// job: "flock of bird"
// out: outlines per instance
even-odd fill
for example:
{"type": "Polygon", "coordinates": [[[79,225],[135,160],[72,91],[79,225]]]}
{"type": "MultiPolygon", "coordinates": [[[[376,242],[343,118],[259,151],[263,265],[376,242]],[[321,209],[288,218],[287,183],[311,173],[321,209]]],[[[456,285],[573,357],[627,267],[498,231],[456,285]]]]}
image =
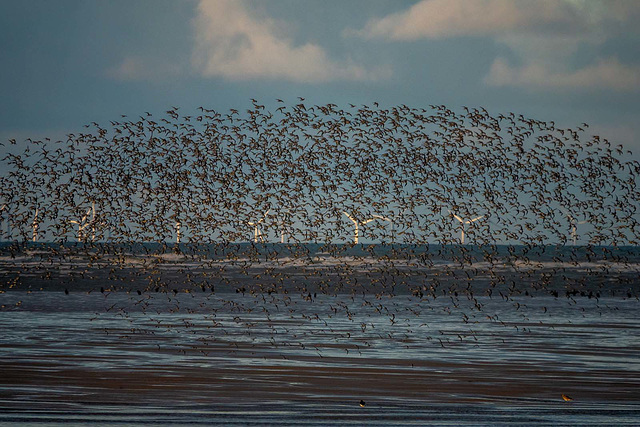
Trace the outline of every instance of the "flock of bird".
{"type": "MultiPolygon", "coordinates": [[[[629,264],[609,248],[638,244],[640,235],[638,178],[640,163],[624,159],[627,154],[604,138],[588,134],[586,123],[572,130],[512,113],[492,115],[483,108],[463,108],[460,113],[438,104],[427,108],[323,105],[307,106],[301,101],[290,106],[279,100],[273,112],[253,99],[247,111],[199,109],[196,115],[182,115],[176,106],[159,118],[147,113],[131,121],[125,116],[105,127],[95,122],[63,141],[27,140],[24,151],[5,155],[0,198],[5,244],[2,249],[3,290],[24,286],[47,288],[47,280],[56,281],[68,292],[68,280],[91,282],[104,293],[120,289],[142,296],[159,292],[173,298],[178,292],[233,291],[264,299],[296,292],[312,302],[319,293],[370,293],[380,300],[382,295],[408,294],[423,300],[449,297],[454,308],[464,296],[479,312],[484,304],[476,297],[498,295],[507,302],[511,296],[540,292],[553,295],[599,297],[613,265],[629,264]],[[565,271],[568,265],[593,259],[607,262],[576,278],[565,271]],[[40,263],[19,261],[37,252],[40,263]],[[556,247],[570,248],[580,241],[580,250],[561,252],[556,247]],[[554,248],[546,265],[538,261],[554,248]],[[590,290],[585,283],[598,284],[590,290]]],[[[622,282],[615,290],[628,297],[637,297],[633,271],[615,276],[622,282]]]]}

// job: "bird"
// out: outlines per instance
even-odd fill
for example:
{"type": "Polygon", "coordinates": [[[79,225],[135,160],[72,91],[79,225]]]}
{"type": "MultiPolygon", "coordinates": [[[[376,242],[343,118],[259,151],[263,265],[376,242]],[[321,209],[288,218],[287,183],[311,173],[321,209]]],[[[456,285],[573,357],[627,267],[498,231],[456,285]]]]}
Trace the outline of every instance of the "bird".
{"type": "MultiPolygon", "coordinates": [[[[437,306],[448,316],[455,313],[465,331],[481,321],[510,325],[487,307],[500,303],[528,323],[528,297],[565,298],[570,305],[580,298],[599,299],[600,283],[620,282],[611,287],[612,296],[630,299],[639,296],[627,277],[614,276],[616,267],[634,265],[618,255],[617,249],[640,242],[637,224],[639,164],[626,158],[624,150],[601,136],[585,137],[586,123],[567,129],[514,112],[492,114],[482,107],[464,106],[461,112],[446,105],[380,107],[379,103],[309,105],[300,97],[290,105],[277,97],[275,111],[251,97],[248,107],[222,110],[201,107],[195,120],[175,106],[156,117],[147,111],[136,120],[123,116],[103,125],[94,122],[60,141],[26,139],[22,153],[13,138],[0,180],[1,218],[7,239],[14,241],[0,267],[19,276],[14,280],[7,275],[0,291],[65,279],[65,295],[90,281],[105,299],[126,291],[137,309],[152,311],[148,298],[166,298],[172,313],[207,311],[185,301],[202,296],[204,306],[214,300],[233,311],[239,325],[251,324],[241,313],[269,323],[283,313],[315,327],[341,315],[362,334],[375,330],[367,309],[384,318],[384,327],[394,330],[380,335],[393,341],[407,314],[422,324],[421,314],[437,306]],[[288,215],[286,221],[275,221],[280,232],[286,223],[287,239],[276,245],[267,241],[274,225],[266,217],[270,206],[288,215]],[[390,222],[391,242],[385,240],[385,226],[367,229],[371,244],[359,244],[360,225],[375,220],[390,222]],[[576,224],[584,225],[584,248],[568,244],[576,238],[576,224]],[[451,215],[462,229],[460,239],[451,239],[451,215]],[[38,251],[34,263],[16,261],[27,251],[38,251]],[[475,246],[464,245],[466,228],[473,228],[475,246]],[[417,305],[397,312],[398,296],[417,305]],[[559,213],[562,209],[582,215],[583,222],[559,213]],[[354,245],[341,243],[354,227],[354,245]],[[263,206],[267,213],[257,219],[255,208],[263,206]],[[487,303],[478,295],[499,296],[487,303]],[[253,238],[247,239],[248,226],[253,228],[253,238]],[[479,218],[474,212],[492,212],[479,218]]],[[[428,341],[446,348],[456,344],[444,337],[428,341]]],[[[211,322],[223,330],[226,322],[221,316],[211,322]]],[[[341,335],[351,343],[356,334],[351,330],[341,335]]],[[[553,310],[544,305],[541,313],[551,317],[553,310]]],[[[365,348],[359,340],[347,350],[365,348]]],[[[407,325],[407,340],[417,337],[407,325]]],[[[194,331],[189,319],[180,326],[194,331]]],[[[281,332],[271,325],[273,338],[281,332]]],[[[126,306],[112,305],[126,314],[126,306]]],[[[458,333],[460,340],[474,334],[458,333]]]]}

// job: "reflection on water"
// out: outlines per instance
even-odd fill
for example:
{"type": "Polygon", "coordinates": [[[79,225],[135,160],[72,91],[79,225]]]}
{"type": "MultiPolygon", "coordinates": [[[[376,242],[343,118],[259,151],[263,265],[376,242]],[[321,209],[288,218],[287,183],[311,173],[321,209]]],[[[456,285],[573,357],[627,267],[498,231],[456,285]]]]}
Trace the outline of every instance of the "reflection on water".
{"type": "Polygon", "coordinates": [[[1,311],[0,362],[4,378],[0,381],[0,421],[33,422],[51,421],[174,422],[288,422],[293,424],[347,421],[421,424],[427,420],[440,424],[517,422],[602,423],[634,423],[640,419],[640,326],[636,301],[610,298],[571,300],[546,296],[516,298],[508,302],[481,296],[482,311],[473,310],[473,302],[460,300],[453,309],[449,300],[422,300],[400,296],[380,302],[375,297],[348,295],[282,298],[218,293],[163,295],[39,292],[30,294],[10,292],[0,295],[1,311]],[[559,399],[563,392],[575,399],[568,404],[559,399]],[[369,402],[364,409],[356,404],[361,398],[369,402]],[[150,411],[152,405],[163,409],[150,411]]]}

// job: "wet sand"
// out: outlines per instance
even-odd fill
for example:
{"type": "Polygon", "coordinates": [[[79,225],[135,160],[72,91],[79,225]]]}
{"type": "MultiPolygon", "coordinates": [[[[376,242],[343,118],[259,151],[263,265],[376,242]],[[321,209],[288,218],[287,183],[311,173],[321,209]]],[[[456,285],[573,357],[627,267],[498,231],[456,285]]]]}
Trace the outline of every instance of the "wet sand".
{"type": "Polygon", "coordinates": [[[111,370],[89,369],[44,362],[36,363],[3,361],[0,397],[5,407],[17,407],[49,402],[99,405],[145,404],[234,403],[250,400],[255,402],[276,400],[297,401],[329,401],[337,403],[357,402],[361,399],[371,403],[418,403],[511,402],[534,404],[560,402],[563,392],[581,403],[620,403],[637,404],[640,400],[640,376],[614,370],[587,373],[548,368],[541,370],[526,364],[498,365],[471,363],[434,364],[403,361],[384,361],[361,358],[355,360],[323,359],[319,358],[294,359],[285,364],[259,366],[243,365],[241,358],[236,358],[237,367],[219,367],[163,366],[126,370],[111,370]],[[302,362],[304,366],[294,366],[302,362]]]}
{"type": "Polygon", "coordinates": [[[3,375],[0,397],[0,421],[24,423],[37,421],[40,425],[42,416],[54,423],[69,423],[82,414],[81,422],[103,422],[119,413],[123,424],[168,421],[191,424],[197,414],[202,422],[227,423],[335,423],[354,422],[396,424],[414,423],[421,424],[528,424],[558,422],[564,425],[581,425],[611,423],[634,425],[640,420],[640,377],[613,370],[587,374],[550,369],[536,370],[524,364],[520,366],[471,363],[434,364],[422,363],[406,367],[407,361],[351,360],[309,358],[305,360],[290,360],[284,364],[258,366],[244,365],[240,357],[235,367],[210,365],[204,368],[177,365],[125,370],[80,369],[55,363],[4,362],[0,365],[3,375]],[[561,392],[575,398],[571,403],[562,401],[561,392]],[[359,408],[358,401],[366,401],[366,408],[359,408]]]}
{"type": "MultiPolygon", "coordinates": [[[[467,336],[459,320],[443,314],[421,312],[419,321],[406,322],[399,316],[394,324],[387,317],[360,311],[358,319],[368,322],[367,330],[343,316],[329,317],[321,310],[347,298],[320,299],[313,304],[297,306],[297,313],[320,313],[321,322],[292,317],[289,312],[274,312],[268,317],[252,311],[249,297],[227,295],[203,312],[216,314],[216,328],[209,328],[210,319],[202,312],[187,316],[183,313],[93,312],[100,305],[126,301],[125,296],[73,295],[39,293],[15,295],[0,295],[3,304],[20,298],[23,305],[0,313],[0,324],[4,332],[0,345],[0,422],[33,423],[73,421],[77,415],[82,422],[95,422],[117,416],[113,423],[159,422],[276,423],[342,423],[346,421],[368,423],[465,424],[536,423],[633,425],[640,422],[640,325],[632,301],[618,301],[612,311],[585,316],[581,321],[574,316],[582,307],[565,308],[564,303],[541,300],[554,313],[542,326],[537,318],[512,323],[474,322],[475,335],[467,336]],[[245,305],[246,313],[224,308],[231,299],[245,305]],[[561,394],[570,395],[575,400],[565,403],[561,394]],[[358,405],[361,399],[367,403],[364,409],[358,405]]],[[[408,308],[409,300],[396,300],[396,313],[408,308]]]]}

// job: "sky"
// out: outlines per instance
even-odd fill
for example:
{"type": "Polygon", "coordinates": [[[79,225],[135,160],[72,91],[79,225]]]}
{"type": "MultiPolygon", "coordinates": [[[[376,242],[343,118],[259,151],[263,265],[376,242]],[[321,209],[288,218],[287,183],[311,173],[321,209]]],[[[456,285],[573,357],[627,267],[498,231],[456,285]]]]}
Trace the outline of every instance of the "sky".
{"type": "Polygon", "coordinates": [[[240,0],[108,0],[0,0],[0,141],[63,137],[94,121],[105,125],[124,114],[136,117],[146,111],[159,115],[174,105],[187,114],[201,106],[222,111],[249,106],[252,97],[275,110],[278,97],[293,105],[302,96],[307,104],[378,104],[383,107],[405,104],[415,108],[439,103],[454,109],[482,106],[493,114],[512,112],[569,127],[589,123],[591,131],[630,148],[637,158],[640,151],[640,63],[640,2],[635,0],[348,0],[264,0],[260,1],[240,0]]]}
{"type": "MultiPolygon", "coordinates": [[[[417,108],[437,103],[463,113],[463,106],[486,108],[493,116],[510,112],[572,128],[588,122],[589,130],[631,150],[633,159],[640,160],[640,26],[640,1],[632,0],[241,0],[19,0],[0,0],[0,141],[52,138],[65,140],[67,134],[81,132],[91,121],[106,126],[125,115],[135,120],[146,112],[161,116],[174,105],[184,114],[197,114],[198,106],[221,111],[250,109],[252,97],[275,111],[278,98],[294,106],[302,96],[306,105],[380,104],[381,109],[403,104],[417,108]]],[[[20,141],[17,147],[4,146],[6,150],[20,149],[27,144],[20,141]]]]}

